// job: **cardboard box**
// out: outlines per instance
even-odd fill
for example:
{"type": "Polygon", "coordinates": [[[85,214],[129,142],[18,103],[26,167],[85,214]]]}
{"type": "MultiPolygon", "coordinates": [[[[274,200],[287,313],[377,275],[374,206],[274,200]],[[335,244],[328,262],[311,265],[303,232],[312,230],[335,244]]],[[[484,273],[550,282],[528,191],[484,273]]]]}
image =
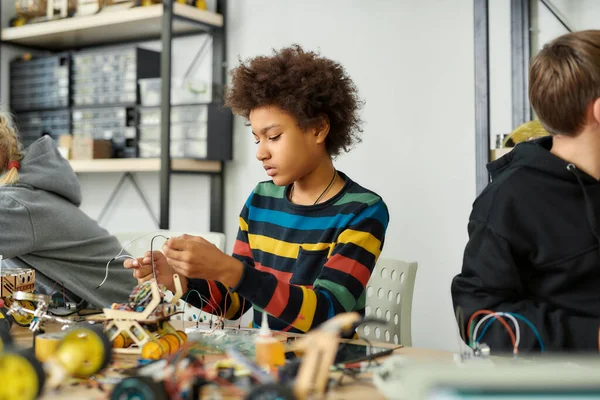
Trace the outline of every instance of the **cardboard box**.
{"type": "Polygon", "coordinates": [[[59,152],[66,160],[71,159],[71,153],[73,141],[73,136],[69,134],[65,134],[67,135],[61,135],[59,136],[58,147],[59,152]]]}
{"type": "Polygon", "coordinates": [[[109,140],[96,140],[90,137],[76,135],[73,138],[71,154],[73,160],[78,160],[101,159],[111,158],[112,150],[112,142],[109,140]]]}

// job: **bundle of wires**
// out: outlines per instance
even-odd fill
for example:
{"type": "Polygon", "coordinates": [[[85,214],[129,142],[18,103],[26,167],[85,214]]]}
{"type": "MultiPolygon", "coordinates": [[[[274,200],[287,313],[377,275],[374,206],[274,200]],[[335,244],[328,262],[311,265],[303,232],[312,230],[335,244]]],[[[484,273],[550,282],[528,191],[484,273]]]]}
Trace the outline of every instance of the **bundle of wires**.
{"type": "Polygon", "coordinates": [[[532,323],[526,318],[520,314],[509,312],[496,312],[489,310],[479,310],[473,314],[469,320],[468,327],[468,343],[471,348],[475,348],[477,344],[481,342],[485,334],[494,321],[500,322],[506,329],[511,339],[513,347],[513,354],[517,355],[520,342],[521,333],[519,324],[517,320],[523,321],[531,328],[539,343],[541,352],[544,352],[544,344],[538,331],[532,323]],[[485,317],[481,318],[477,324],[474,324],[476,317],[485,313],[485,317]],[[514,332],[510,326],[504,318],[508,318],[514,324],[514,332]],[[483,329],[479,335],[479,331],[483,326],[483,329]]]}

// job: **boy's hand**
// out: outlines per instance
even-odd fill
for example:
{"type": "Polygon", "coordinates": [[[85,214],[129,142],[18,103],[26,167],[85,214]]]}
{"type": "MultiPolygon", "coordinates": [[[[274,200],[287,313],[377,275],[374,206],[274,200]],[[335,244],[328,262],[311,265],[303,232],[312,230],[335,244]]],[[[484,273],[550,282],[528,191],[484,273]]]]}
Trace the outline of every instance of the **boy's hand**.
{"type": "MultiPolygon", "coordinates": [[[[171,291],[175,292],[175,287],[173,279],[173,275],[175,272],[168,262],[164,254],[159,251],[154,251],[153,254],[154,264],[156,272],[157,283],[165,285],[171,291]]],[[[150,251],[147,251],[144,257],[138,258],[136,260],[128,259],[123,264],[126,269],[133,269],[133,275],[138,281],[138,285],[153,278],[152,265],[152,261],[150,257],[150,251]]],[[[185,293],[187,290],[187,279],[183,276],[179,276],[185,293]]]]}
{"type": "Polygon", "coordinates": [[[167,258],[168,263],[176,272],[189,278],[208,279],[219,281],[230,287],[236,287],[242,275],[243,265],[239,260],[225,254],[221,251],[213,244],[200,237],[188,235],[182,235],[182,236],[171,238],[164,244],[162,249],[164,254],[167,258]]]}

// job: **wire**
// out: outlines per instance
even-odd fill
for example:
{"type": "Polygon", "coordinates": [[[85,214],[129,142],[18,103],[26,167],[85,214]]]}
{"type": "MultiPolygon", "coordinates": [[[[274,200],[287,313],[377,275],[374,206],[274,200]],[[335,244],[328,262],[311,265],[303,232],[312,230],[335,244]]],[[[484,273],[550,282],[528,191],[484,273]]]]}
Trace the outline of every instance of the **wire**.
{"type": "MultiPolygon", "coordinates": [[[[533,324],[527,318],[520,314],[514,313],[502,313],[504,314],[508,314],[526,323],[532,330],[537,339],[538,343],[539,343],[541,352],[545,352],[545,347],[542,340],[541,336],[538,331],[533,324]]],[[[487,330],[492,324],[495,321],[493,320],[487,323],[484,327],[477,341],[481,342],[482,339],[487,330]]],[[[599,350],[600,348],[600,342],[599,344],[599,350]]]]}
{"type": "Polygon", "coordinates": [[[510,336],[513,343],[513,348],[515,348],[516,339],[514,333],[510,328],[510,327],[503,317],[500,316],[496,313],[490,310],[479,310],[472,314],[469,320],[468,325],[469,328],[468,333],[468,337],[471,348],[473,344],[472,340],[476,339],[473,336],[473,325],[474,319],[478,316],[482,314],[491,314],[495,315],[499,322],[503,324],[510,336]]]}
{"type": "Polygon", "coordinates": [[[106,263],[106,271],[105,276],[103,280],[96,288],[97,289],[99,289],[106,281],[108,277],[109,267],[110,263],[119,259],[126,258],[134,259],[135,261],[135,257],[128,255],[121,255],[114,257],[106,263]]]}
{"type": "MultiPolygon", "coordinates": [[[[473,332],[473,337],[476,338],[478,337],[477,334],[480,328],[486,320],[497,317],[495,316],[503,316],[509,318],[513,323],[515,328],[516,338],[513,344],[513,350],[515,354],[518,352],[518,347],[520,343],[520,328],[516,318],[508,313],[498,312],[499,313],[486,315],[484,318],[479,321],[475,328],[473,332]]],[[[480,342],[477,339],[476,342],[480,342]]]]}
{"type": "Polygon", "coordinates": [[[157,237],[161,237],[166,239],[167,241],[170,238],[160,234],[159,235],[155,235],[151,240],[150,245],[150,255],[152,268],[153,276],[154,280],[158,283],[156,276],[156,272],[154,259],[153,254],[153,242],[157,237]]]}
{"type": "Polygon", "coordinates": [[[206,281],[209,290],[210,296],[210,302],[207,304],[210,305],[213,309],[213,311],[217,311],[216,307],[213,305],[216,305],[219,309],[219,315],[223,315],[222,310],[219,304],[216,303],[213,296],[211,287],[210,282],[206,281]]]}
{"type": "Polygon", "coordinates": [[[107,262],[105,276],[103,280],[95,289],[99,289],[106,281],[108,277],[109,269],[109,264],[114,261],[120,258],[131,258],[135,260],[135,257],[128,255],[121,256],[126,247],[143,237],[160,232],[165,232],[162,230],[157,230],[159,231],[154,231],[146,233],[135,238],[125,243],[117,255],[107,262]]]}
{"type": "Polygon", "coordinates": [[[194,289],[193,289],[189,291],[188,292],[184,300],[184,304],[182,310],[183,314],[182,319],[182,330],[185,330],[185,324],[184,326],[185,318],[185,308],[187,304],[188,299],[191,293],[196,293],[200,299],[201,303],[200,304],[200,310],[204,307],[201,305],[207,301],[203,300],[206,299],[198,290],[194,289]]]}

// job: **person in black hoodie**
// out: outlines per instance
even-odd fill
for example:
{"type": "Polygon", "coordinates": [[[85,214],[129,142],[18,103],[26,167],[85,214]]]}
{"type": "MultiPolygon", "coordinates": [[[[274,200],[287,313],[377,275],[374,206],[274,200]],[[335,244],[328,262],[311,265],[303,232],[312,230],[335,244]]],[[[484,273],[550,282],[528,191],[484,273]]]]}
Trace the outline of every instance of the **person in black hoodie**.
{"type": "MultiPolygon", "coordinates": [[[[454,306],[461,308],[464,318],[460,328],[465,329],[471,316],[480,309],[517,314],[520,325],[520,352],[539,352],[542,346],[532,327],[525,323],[525,319],[535,327],[546,351],[598,351],[600,317],[600,29],[566,34],[549,43],[533,58],[529,72],[529,93],[530,101],[542,125],[552,136],[518,144],[508,155],[487,165],[492,181],[475,201],[468,225],[469,240],[464,253],[462,272],[454,278],[451,287],[454,306]]],[[[489,345],[493,353],[513,350],[511,338],[502,323],[492,322],[480,341],[489,345]]]]}

